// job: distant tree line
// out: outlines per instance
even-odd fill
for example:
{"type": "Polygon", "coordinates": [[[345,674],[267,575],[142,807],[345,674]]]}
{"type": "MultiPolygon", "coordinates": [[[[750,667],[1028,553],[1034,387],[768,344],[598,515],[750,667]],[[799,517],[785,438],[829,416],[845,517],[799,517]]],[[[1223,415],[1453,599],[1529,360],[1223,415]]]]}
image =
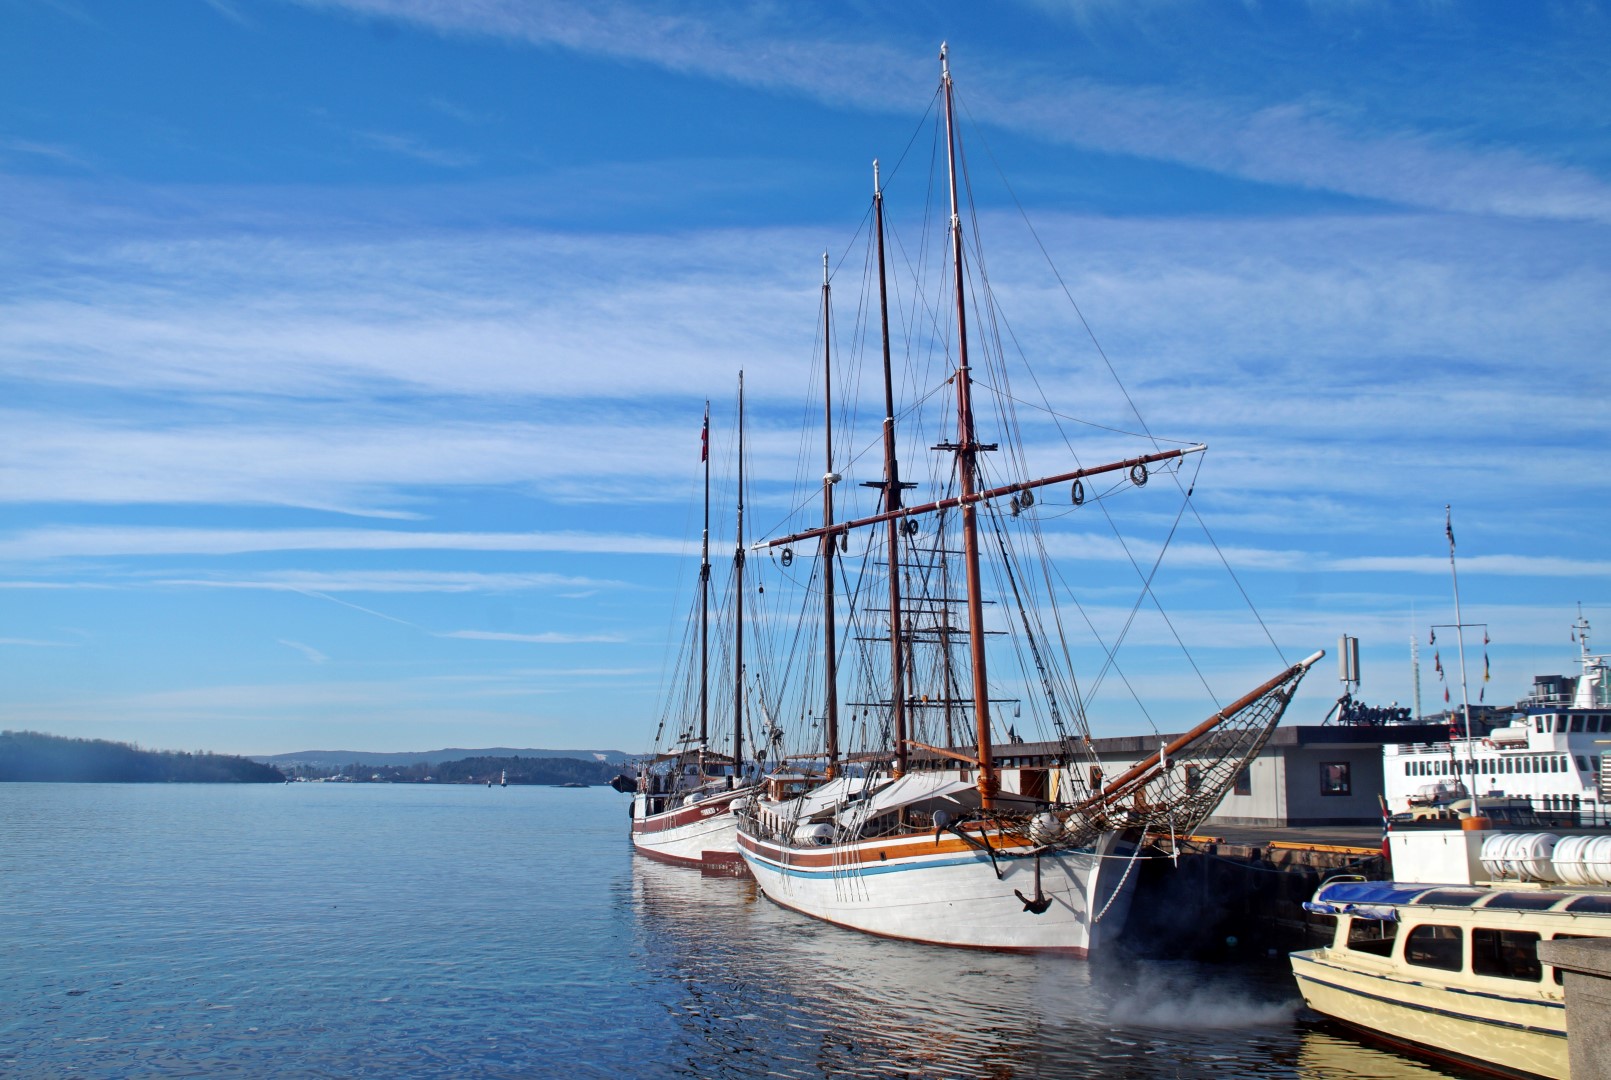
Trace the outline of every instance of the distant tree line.
{"type": "Polygon", "coordinates": [[[342,769],[339,774],[354,781],[464,783],[498,783],[506,774],[509,785],[549,785],[571,783],[594,785],[605,784],[619,772],[619,767],[593,760],[562,757],[493,757],[482,756],[434,764],[421,763],[406,765],[369,765],[355,761],[342,769]]]}
{"type": "Polygon", "coordinates": [[[260,783],[283,782],[286,778],[277,768],[239,757],[205,752],[151,751],[129,744],[100,740],[66,738],[41,733],[0,731],[0,781],[71,782],[153,782],[260,783]]]}

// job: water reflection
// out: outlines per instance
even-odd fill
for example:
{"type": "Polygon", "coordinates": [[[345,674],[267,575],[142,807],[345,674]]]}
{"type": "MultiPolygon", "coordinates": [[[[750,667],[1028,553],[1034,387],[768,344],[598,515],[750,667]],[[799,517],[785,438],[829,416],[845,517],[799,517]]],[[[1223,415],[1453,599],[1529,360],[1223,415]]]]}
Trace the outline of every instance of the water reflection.
{"type": "Polygon", "coordinates": [[[672,982],[664,1001],[683,1043],[665,1047],[662,1064],[683,1075],[707,1077],[954,1077],[958,1078],[1256,1076],[1350,1078],[1422,1078],[1450,1075],[1359,1044],[1318,1025],[1303,1009],[1287,974],[1280,966],[1252,969],[1114,958],[1089,964],[1061,958],[966,952],[874,938],[815,922],[767,903],[751,881],[714,878],[637,859],[632,870],[638,946],[644,962],[672,982]]]}

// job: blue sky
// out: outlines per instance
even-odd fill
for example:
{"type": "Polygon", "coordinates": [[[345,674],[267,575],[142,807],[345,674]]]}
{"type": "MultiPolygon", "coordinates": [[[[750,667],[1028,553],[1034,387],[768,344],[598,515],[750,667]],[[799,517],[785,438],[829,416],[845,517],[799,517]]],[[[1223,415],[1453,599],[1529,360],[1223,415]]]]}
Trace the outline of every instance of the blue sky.
{"type": "MultiPolygon", "coordinates": [[[[698,416],[712,397],[721,457],[736,370],[747,369],[761,528],[787,510],[815,344],[821,252],[845,253],[867,212],[871,158],[898,159],[930,106],[939,41],[948,40],[975,160],[997,162],[1150,427],[1209,447],[1193,499],[1285,656],[1361,637],[1368,700],[1410,700],[1409,639],[1453,618],[1442,507],[1453,503],[1466,621],[1489,624],[1493,701],[1515,700],[1537,673],[1572,671],[1575,604],[1611,635],[1606,349],[1611,329],[1611,15],[1601,3],[1029,1],[991,5],[521,3],[516,0],[171,0],[149,4],[0,0],[0,417],[0,723],[7,727],[233,752],[503,745],[644,749],[654,727],[693,577],[698,416]]],[[[1037,363],[1074,415],[1113,422],[1123,413],[1026,235],[1000,185],[978,196],[996,280],[1037,363]]],[[[1180,541],[1179,613],[1223,700],[1275,670],[1274,654],[1200,534],[1180,541]]],[[[1183,727],[1213,708],[1164,642],[1141,633],[1121,658],[1160,727],[1183,727]]],[[[1065,539],[1098,620],[1122,616],[1126,565],[1108,536],[1075,524],[1065,539]]],[[[1338,690],[1328,659],[1289,715],[1317,721],[1338,690]]],[[[1094,702],[1099,734],[1146,730],[1142,720],[1094,702]]],[[[1154,540],[1175,509],[1133,519],[1154,540]]],[[[1427,655],[1422,702],[1442,705],[1427,655]]]]}

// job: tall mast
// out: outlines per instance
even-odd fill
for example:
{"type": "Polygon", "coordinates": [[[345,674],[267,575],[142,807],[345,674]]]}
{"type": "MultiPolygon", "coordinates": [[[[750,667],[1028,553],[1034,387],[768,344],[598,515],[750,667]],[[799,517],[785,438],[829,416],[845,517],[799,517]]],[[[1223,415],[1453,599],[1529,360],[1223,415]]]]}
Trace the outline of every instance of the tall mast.
{"type": "MultiPolygon", "coordinates": [[[[972,495],[976,486],[977,454],[966,327],[963,252],[957,184],[955,124],[952,81],[949,73],[946,44],[942,44],[940,56],[944,91],[951,218],[952,256],[954,265],[958,356],[958,368],[954,377],[957,391],[957,441],[954,448],[960,488],[964,499],[972,495]]],[[[970,499],[961,506],[979,778],[977,784],[983,808],[990,809],[1000,784],[994,766],[991,738],[983,611],[976,505],[970,499]]]]}
{"type": "MultiPolygon", "coordinates": [[[[905,660],[902,636],[902,609],[900,579],[899,541],[900,520],[892,516],[887,522],[887,560],[889,583],[888,609],[891,658],[891,719],[895,750],[894,774],[897,779],[907,771],[909,752],[905,710],[905,660]]],[[[894,402],[886,284],[883,203],[878,162],[873,163],[875,187],[874,204],[878,270],[884,388],[886,411],[883,432],[885,467],[883,512],[891,514],[900,509],[902,484],[899,479],[895,434],[894,402]]]]}
{"type": "Polygon", "coordinates": [[[744,483],[744,435],[743,374],[742,369],[739,374],[738,406],[736,544],[734,559],[735,586],[734,591],[735,616],[734,621],[734,710],[732,786],[737,787],[743,753],[744,688],[743,645],[743,624],[745,591],[744,576],[745,554],[743,535],[744,483]]]}
{"type": "Polygon", "coordinates": [[[704,516],[702,536],[700,577],[700,676],[699,699],[700,718],[699,737],[700,769],[703,774],[703,758],[708,748],[708,601],[711,564],[709,558],[710,508],[709,418],[710,407],[707,399],[702,429],[701,456],[704,469],[704,516]]]}
{"type": "MultiPolygon", "coordinates": [[[[834,559],[836,540],[831,531],[824,533],[821,542],[823,585],[823,634],[825,691],[824,706],[824,736],[826,744],[826,777],[831,780],[838,774],[838,716],[835,617],[834,599],[835,593],[834,559]]],[[[832,425],[831,290],[829,280],[829,253],[823,254],[823,282],[822,286],[823,326],[825,465],[823,480],[823,526],[830,530],[834,522],[833,486],[842,478],[834,471],[832,425]]]]}
{"type": "Polygon", "coordinates": [[[1455,608],[1458,653],[1460,666],[1466,754],[1465,788],[1471,797],[1469,816],[1475,817],[1480,816],[1476,799],[1476,783],[1471,726],[1471,718],[1463,641],[1464,624],[1461,614],[1455,558],[1455,542],[1452,532],[1452,515],[1450,506],[1446,504],[1446,535],[1448,539],[1455,608]]]}

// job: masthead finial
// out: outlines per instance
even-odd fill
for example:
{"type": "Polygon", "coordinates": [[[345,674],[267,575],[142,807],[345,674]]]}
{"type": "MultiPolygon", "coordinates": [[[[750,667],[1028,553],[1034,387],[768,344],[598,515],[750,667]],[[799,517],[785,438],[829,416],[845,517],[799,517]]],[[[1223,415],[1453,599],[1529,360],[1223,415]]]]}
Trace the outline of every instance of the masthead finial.
{"type": "Polygon", "coordinates": [[[881,193],[879,160],[875,157],[873,161],[874,184],[875,188],[875,195],[881,193]]]}
{"type": "Polygon", "coordinates": [[[829,252],[825,251],[822,258],[823,268],[823,282],[826,287],[829,282],[829,252]]]}

